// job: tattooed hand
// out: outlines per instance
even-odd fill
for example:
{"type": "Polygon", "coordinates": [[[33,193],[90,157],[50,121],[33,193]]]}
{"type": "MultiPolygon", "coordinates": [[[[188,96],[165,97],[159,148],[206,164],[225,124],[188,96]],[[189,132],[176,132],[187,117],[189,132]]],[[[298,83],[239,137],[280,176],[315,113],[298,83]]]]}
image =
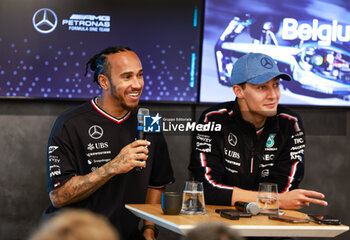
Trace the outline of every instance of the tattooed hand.
{"type": "Polygon", "coordinates": [[[86,175],[80,176],[74,176],[70,179],[62,186],[51,191],[49,195],[52,203],[57,208],[80,201],[88,197],[115,175],[128,172],[136,167],[145,167],[148,155],[148,150],[145,146],[151,145],[149,141],[143,140],[137,140],[124,147],[116,157],[101,167],[86,175]]]}
{"type": "Polygon", "coordinates": [[[149,142],[145,140],[137,140],[133,142],[124,147],[116,157],[107,164],[106,169],[108,171],[112,171],[116,174],[126,173],[136,167],[145,167],[146,165],[146,161],[148,157],[148,152],[149,152],[146,146],[150,145],[150,142],[149,142]]]}

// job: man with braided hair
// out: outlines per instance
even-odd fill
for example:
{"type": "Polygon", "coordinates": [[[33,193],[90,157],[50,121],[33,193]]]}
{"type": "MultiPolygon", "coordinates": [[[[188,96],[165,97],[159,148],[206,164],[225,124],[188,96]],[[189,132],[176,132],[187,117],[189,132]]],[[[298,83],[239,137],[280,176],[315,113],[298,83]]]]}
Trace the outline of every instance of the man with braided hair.
{"type": "Polygon", "coordinates": [[[155,225],[146,221],[142,232],[138,230],[139,219],[123,207],[127,203],[159,203],[161,194],[167,185],[174,182],[173,172],[166,143],[164,137],[159,133],[147,134],[147,140],[136,140],[137,128],[137,117],[135,111],[138,107],[139,100],[144,86],[143,77],[143,71],[139,57],[128,47],[109,47],[90,59],[87,64],[94,73],[94,80],[102,89],[102,94],[81,105],[66,112],[59,116],[55,123],[49,138],[47,160],[47,189],[49,193],[51,204],[45,213],[45,217],[64,207],[84,208],[106,216],[121,234],[122,239],[155,239],[157,235],[155,225]]]}

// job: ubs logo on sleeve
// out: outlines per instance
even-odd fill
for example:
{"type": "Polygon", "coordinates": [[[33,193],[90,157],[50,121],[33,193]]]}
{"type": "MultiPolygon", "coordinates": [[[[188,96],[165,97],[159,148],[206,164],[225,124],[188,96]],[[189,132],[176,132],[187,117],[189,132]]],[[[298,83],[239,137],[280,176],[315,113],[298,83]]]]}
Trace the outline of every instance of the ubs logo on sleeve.
{"type": "Polygon", "coordinates": [[[56,146],[49,146],[49,150],[48,148],[49,151],[48,151],[50,155],[52,153],[60,147],[56,146]]]}

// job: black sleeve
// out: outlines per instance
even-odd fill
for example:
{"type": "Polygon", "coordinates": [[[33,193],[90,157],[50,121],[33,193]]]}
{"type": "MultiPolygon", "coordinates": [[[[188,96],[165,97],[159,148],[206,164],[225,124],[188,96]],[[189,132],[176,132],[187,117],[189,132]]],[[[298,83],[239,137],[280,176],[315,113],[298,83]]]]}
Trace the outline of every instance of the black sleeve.
{"type": "Polygon", "coordinates": [[[69,135],[69,133],[59,117],[56,121],[49,138],[47,152],[47,169],[46,173],[47,179],[47,191],[49,192],[55,189],[61,187],[65,183],[72,177],[76,175],[76,167],[74,161],[73,162],[74,156],[71,146],[72,146],[69,135]]]}
{"type": "MultiPolygon", "coordinates": [[[[190,163],[188,168],[191,172],[194,180],[202,182],[204,187],[205,201],[207,204],[226,205],[231,205],[233,186],[229,186],[224,183],[225,169],[223,161],[223,141],[221,132],[209,131],[195,131],[192,140],[192,150],[190,163]]],[[[205,113],[203,113],[198,123],[199,124],[206,124],[205,119],[205,113]]]]}
{"type": "Polygon", "coordinates": [[[151,139],[151,145],[155,144],[156,145],[152,146],[154,150],[154,154],[152,154],[153,160],[151,173],[151,177],[149,183],[149,187],[158,188],[162,187],[169,184],[173,183],[175,180],[171,163],[168,150],[167,144],[163,135],[161,134],[154,134],[153,142],[151,139]]]}
{"type": "Polygon", "coordinates": [[[302,181],[304,174],[304,167],[305,161],[304,157],[305,143],[305,134],[302,122],[300,117],[294,114],[293,118],[285,121],[289,121],[288,128],[283,131],[283,135],[285,139],[285,144],[273,167],[272,167],[268,181],[274,182],[278,184],[279,192],[286,192],[298,188],[301,181],[302,181]]]}

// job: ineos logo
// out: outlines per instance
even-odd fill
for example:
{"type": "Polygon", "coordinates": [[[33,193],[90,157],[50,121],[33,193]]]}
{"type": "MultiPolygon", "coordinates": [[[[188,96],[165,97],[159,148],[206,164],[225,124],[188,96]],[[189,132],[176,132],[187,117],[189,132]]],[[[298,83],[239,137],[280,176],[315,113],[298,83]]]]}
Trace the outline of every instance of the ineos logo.
{"type": "Polygon", "coordinates": [[[230,133],[229,132],[228,141],[231,146],[236,146],[237,142],[237,138],[234,134],[230,133]]]}
{"type": "Polygon", "coordinates": [[[102,137],[103,135],[103,130],[100,126],[96,125],[94,125],[90,127],[88,132],[91,138],[96,139],[98,139],[102,137]]]}
{"type": "Polygon", "coordinates": [[[260,62],[261,62],[261,64],[264,68],[271,69],[273,68],[274,64],[271,60],[271,59],[264,57],[263,57],[260,62]]]}
{"type": "Polygon", "coordinates": [[[35,12],[35,13],[32,20],[34,28],[39,32],[45,34],[52,32],[57,26],[58,22],[58,20],[56,14],[50,9],[46,8],[42,8],[35,12]]]}

